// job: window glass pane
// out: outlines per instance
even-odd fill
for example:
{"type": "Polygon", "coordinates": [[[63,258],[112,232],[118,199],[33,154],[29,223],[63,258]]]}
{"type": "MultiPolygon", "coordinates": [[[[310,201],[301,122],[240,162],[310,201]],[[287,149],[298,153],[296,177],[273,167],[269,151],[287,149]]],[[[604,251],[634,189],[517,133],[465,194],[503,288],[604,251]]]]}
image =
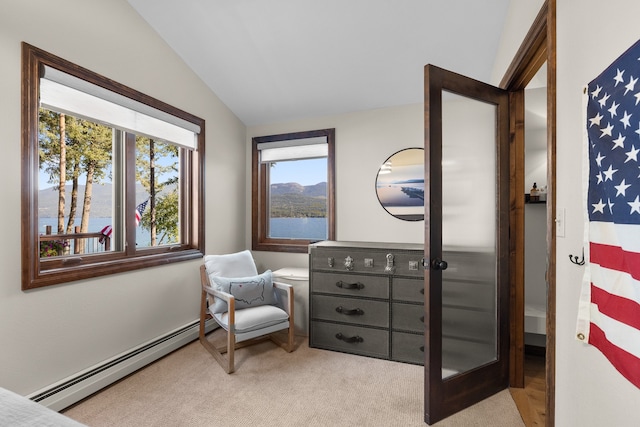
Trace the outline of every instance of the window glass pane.
{"type": "Polygon", "coordinates": [[[152,247],[180,243],[180,209],[179,202],[180,150],[178,146],[144,137],[138,136],[136,140],[136,248],[152,247]]]}
{"type": "MultiPolygon", "coordinates": [[[[125,235],[116,228],[114,197],[119,199],[112,180],[125,172],[113,164],[113,129],[97,123],[41,108],[39,123],[40,128],[39,147],[40,169],[39,177],[38,216],[41,258],[93,254],[108,252],[124,247],[118,240],[125,235]],[[60,186],[62,168],[65,185],[60,186]]],[[[179,146],[143,137],[136,137],[136,209],[130,214],[135,217],[136,237],[136,249],[179,243],[179,230],[179,146]]],[[[117,138],[116,144],[123,144],[123,138],[117,138]]]]}
{"type": "Polygon", "coordinates": [[[113,131],[109,127],[90,121],[40,108],[39,117],[39,168],[38,191],[38,230],[40,237],[40,258],[105,252],[114,249],[105,235],[101,233],[110,223],[110,218],[113,211],[111,186],[113,131]]]}
{"type": "Polygon", "coordinates": [[[327,157],[315,159],[295,160],[274,162],[269,164],[270,192],[268,200],[269,206],[268,237],[275,238],[313,240],[326,240],[328,235],[327,212],[327,157]]]}

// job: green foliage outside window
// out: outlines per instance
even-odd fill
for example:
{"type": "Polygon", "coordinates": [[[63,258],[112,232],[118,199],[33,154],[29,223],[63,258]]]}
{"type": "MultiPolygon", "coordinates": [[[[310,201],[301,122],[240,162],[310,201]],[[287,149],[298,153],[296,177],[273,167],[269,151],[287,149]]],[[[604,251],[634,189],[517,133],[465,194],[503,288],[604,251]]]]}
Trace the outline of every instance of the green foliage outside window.
{"type": "Polygon", "coordinates": [[[67,241],[63,240],[49,240],[40,242],[40,257],[47,257],[58,256],[63,255],[65,250],[69,245],[67,241]]]}

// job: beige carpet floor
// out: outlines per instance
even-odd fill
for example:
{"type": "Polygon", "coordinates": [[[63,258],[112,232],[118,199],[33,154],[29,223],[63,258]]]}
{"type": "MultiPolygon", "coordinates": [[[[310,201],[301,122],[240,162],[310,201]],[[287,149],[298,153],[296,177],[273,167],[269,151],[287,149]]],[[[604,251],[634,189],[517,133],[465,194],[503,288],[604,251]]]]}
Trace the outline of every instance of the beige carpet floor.
{"type": "MultiPolygon", "coordinates": [[[[199,342],[195,341],[66,410],[64,414],[91,427],[193,426],[425,426],[423,418],[423,367],[310,348],[306,340],[300,337],[294,353],[287,353],[269,341],[236,351],[236,373],[226,374],[199,342]]],[[[464,427],[470,426],[515,427],[524,425],[507,389],[434,425],[464,427]]]]}

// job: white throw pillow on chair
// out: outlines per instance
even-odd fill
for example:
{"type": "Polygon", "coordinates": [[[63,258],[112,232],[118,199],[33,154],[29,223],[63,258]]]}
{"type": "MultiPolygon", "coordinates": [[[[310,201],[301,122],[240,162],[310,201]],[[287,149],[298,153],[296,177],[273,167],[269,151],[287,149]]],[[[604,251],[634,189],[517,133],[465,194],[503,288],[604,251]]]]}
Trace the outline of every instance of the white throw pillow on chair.
{"type": "Polygon", "coordinates": [[[205,255],[203,259],[205,267],[211,279],[211,276],[232,277],[246,277],[255,276],[258,274],[256,266],[250,251],[248,249],[243,251],[231,254],[217,255],[205,255]]]}

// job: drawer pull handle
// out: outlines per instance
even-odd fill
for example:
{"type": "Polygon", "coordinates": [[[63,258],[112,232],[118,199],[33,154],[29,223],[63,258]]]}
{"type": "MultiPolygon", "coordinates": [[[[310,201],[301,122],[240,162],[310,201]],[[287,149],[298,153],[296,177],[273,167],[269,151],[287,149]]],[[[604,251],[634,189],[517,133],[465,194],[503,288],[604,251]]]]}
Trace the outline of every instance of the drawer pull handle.
{"type": "Polygon", "coordinates": [[[361,343],[365,340],[363,338],[359,336],[347,337],[342,334],[343,333],[338,333],[334,336],[338,339],[343,341],[347,343],[361,343]]]}
{"type": "Polygon", "coordinates": [[[337,283],[336,281],[336,286],[343,289],[355,289],[360,290],[364,288],[364,284],[360,283],[361,282],[351,283],[346,283],[342,281],[338,281],[337,283]]]}
{"type": "Polygon", "coordinates": [[[420,346],[420,348],[419,348],[421,352],[424,352],[424,346],[420,346]]]}
{"type": "Polygon", "coordinates": [[[364,315],[364,311],[363,310],[359,308],[351,309],[345,309],[341,306],[337,306],[339,307],[336,307],[336,312],[347,315],[364,315]]]}
{"type": "Polygon", "coordinates": [[[421,316],[420,319],[421,322],[424,323],[424,316],[421,316]]]}
{"type": "Polygon", "coordinates": [[[421,290],[420,288],[420,293],[424,295],[424,291],[425,293],[424,288],[422,288],[421,290]]]}

